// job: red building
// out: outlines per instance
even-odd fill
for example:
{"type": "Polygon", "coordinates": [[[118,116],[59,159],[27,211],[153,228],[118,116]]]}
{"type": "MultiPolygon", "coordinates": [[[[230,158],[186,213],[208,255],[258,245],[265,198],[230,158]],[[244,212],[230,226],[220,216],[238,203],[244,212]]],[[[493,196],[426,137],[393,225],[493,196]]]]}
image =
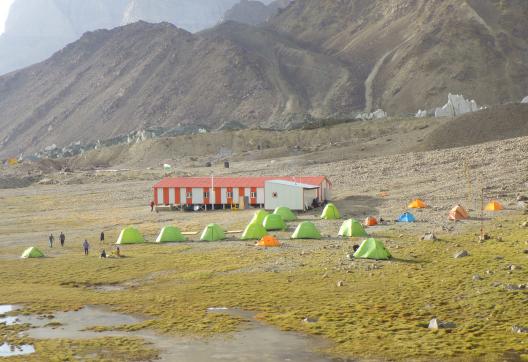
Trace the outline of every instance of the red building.
{"type": "Polygon", "coordinates": [[[330,199],[331,183],[325,176],[283,176],[279,177],[269,176],[263,176],[259,177],[187,177],[165,178],[153,186],[154,196],[154,203],[158,206],[167,205],[180,206],[202,206],[214,208],[239,205],[241,198],[247,198],[249,205],[263,207],[264,204],[265,186],[266,181],[277,180],[289,181],[318,187],[317,194],[318,199],[322,202],[326,199],[330,199]]]}

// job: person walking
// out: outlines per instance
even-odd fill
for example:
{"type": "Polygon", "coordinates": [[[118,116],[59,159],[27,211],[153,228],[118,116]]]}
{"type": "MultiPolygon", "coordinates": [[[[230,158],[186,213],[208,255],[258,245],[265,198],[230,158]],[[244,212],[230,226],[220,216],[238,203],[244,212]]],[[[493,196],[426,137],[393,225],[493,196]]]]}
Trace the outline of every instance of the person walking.
{"type": "Polygon", "coordinates": [[[154,208],[155,204],[154,201],[152,201],[150,202],[151,212],[155,211],[154,210],[154,208]]]}
{"type": "Polygon", "coordinates": [[[84,253],[84,255],[88,255],[89,253],[89,248],[90,246],[87,240],[85,239],[83,243],[84,253]]]}
{"type": "Polygon", "coordinates": [[[105,239],[105,235],[103,230],[100,234],[100,243],[103,244],[105,239]]]}
{"type": "Polygon", "coordinates": [[[61,232],[59,237],[61,245],[61,247],[64,247],[65,241],[65,234],[62,232],[61,232]]]}
{"type": "Polygon", "coordinates": [[[52,248],[53,248],[54,237],[52,233],[51,232],[48,238],[49,242],[49,247],[52,248]]]}

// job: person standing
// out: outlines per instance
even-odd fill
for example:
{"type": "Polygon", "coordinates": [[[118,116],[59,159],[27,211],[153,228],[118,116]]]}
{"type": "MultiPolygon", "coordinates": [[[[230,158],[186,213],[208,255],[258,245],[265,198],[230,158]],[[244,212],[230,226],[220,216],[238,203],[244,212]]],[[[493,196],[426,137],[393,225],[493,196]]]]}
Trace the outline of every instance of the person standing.
{"type": "Polygon", "coordinates": [[[105,239],[105,235],[103,230],[100,234],[100,243],[103,244],[105,239]]]}
{"type": "Polygon", "coordinates": [[[90,246],[87,240],[85,239],[83,243],[84,255],[88,255],[89,253],[89,248],[90,246]]]}
{"type": "Polygon", "coordinates": [[[154,210],[154,208],[155,204],[154,201],[152,201],[150,202],[151,212],[155,211],[154,210]]]}
{"type": "Polygon", "coordinates": [[[62,232],[61,232],[59,237],[61,245],[61,247],[64,247],[65,241],[65,234],[62,232]]]}
{"type": "Polygon", "coordinates": [[[49,247],[52,248],[53,248],[54,237],[52,233],[51,232],[48,238],[49,242],[49,247]]]}

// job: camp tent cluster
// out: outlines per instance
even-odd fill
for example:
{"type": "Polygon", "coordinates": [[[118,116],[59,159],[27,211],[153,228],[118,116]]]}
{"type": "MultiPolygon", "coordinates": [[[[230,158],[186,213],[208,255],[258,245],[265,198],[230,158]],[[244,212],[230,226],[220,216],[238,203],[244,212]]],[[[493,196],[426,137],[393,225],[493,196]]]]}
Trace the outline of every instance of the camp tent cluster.
{"type": "MultiPolygon", "coordinates": [[[[257,240],[257,246],[270,247],[280,246],[279,240],[274,236],[268,234],[269,231],[281,231],[286,229],[286,222],[297,221],[297,215],[287,207],[277,207],[271,214],[261,209],[256,212],[242,233],[241,240],[257,240]]],[[[353,257],[384,260],[392,256],[382,242],[374,238],[367,238],[355,253],[353,257]]],[[[369,236],[364,227],[368,227],[378,225],[378,220],[371,216],[365,219],[363,225],[358,220],[350,219],[344,221],[339,230],[338,236],[356,238],[369,236]]],[[[307,221],[302,221],[296,228],[290,238],[295,239],[322,239],[321,234],[314,223],[307,221]]],[[[157,243],[183,242],[187,240],[181,230],[173,226],[164,226],[156,239],[157,243]]],[[[125,227],[120,233],[116,243],[121,245],[146,243],[143,236],[135,227],[125,227]]],[[[203,230],[200,237],[200,241],[218,241],[226,239],[225,230],[217,224],[209,224],[203,230]]],[[[341,218],[341,214],[334,204],[330,203],[325,206],[320,219],[329,220],[336,220],[341,218]]],[[[457,204],[449,212],[448,216],[449,220],[465,220],[469,218],[469,214],[462,205],[457,204]]],[[[35,247],[30,247],[23,252],[20,258],[41,258],[45,256],[43,252],[35,247]]],[[[405,212],[398,218],[397,222],[411,223],[417,220],[411,212],[405,212]]],[[[492,212],[504,210],[500,202],[493,200],[483,210],[492,212]]],[[[409,203],[408,208],[419,209],[428,208],[427,204],[419,198],[409,203]]]]}

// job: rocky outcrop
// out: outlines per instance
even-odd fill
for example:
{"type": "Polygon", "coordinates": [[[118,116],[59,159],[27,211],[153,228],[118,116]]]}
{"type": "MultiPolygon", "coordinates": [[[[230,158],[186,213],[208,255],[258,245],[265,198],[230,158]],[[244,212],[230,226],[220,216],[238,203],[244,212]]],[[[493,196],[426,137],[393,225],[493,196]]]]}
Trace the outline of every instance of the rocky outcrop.
{"type": "Polygon", "coordinates": [[[521,102],[523,104],[528,104],[528,96],[524,98],[521,102]]]}
{"type": "Polygon", "coordinates": [[[361,113],[356,116],[356,119],[367,120],[380,119],[387,118],[388,116],[388,114],[384,111],[381,109],[377,109],[376,111],[369,113],[361,113]]]}
{"type": "Polygon", "coordinates": [[[442,107],[436,109],[435,113],[435,117],[456,117],[468,113],[475,112],[479,110],[479,108],[475,100],[470,101],[465,99],[462,95],[454,95],[450,93],[448,96],[448,100],[447,104],[442,107]]]}

